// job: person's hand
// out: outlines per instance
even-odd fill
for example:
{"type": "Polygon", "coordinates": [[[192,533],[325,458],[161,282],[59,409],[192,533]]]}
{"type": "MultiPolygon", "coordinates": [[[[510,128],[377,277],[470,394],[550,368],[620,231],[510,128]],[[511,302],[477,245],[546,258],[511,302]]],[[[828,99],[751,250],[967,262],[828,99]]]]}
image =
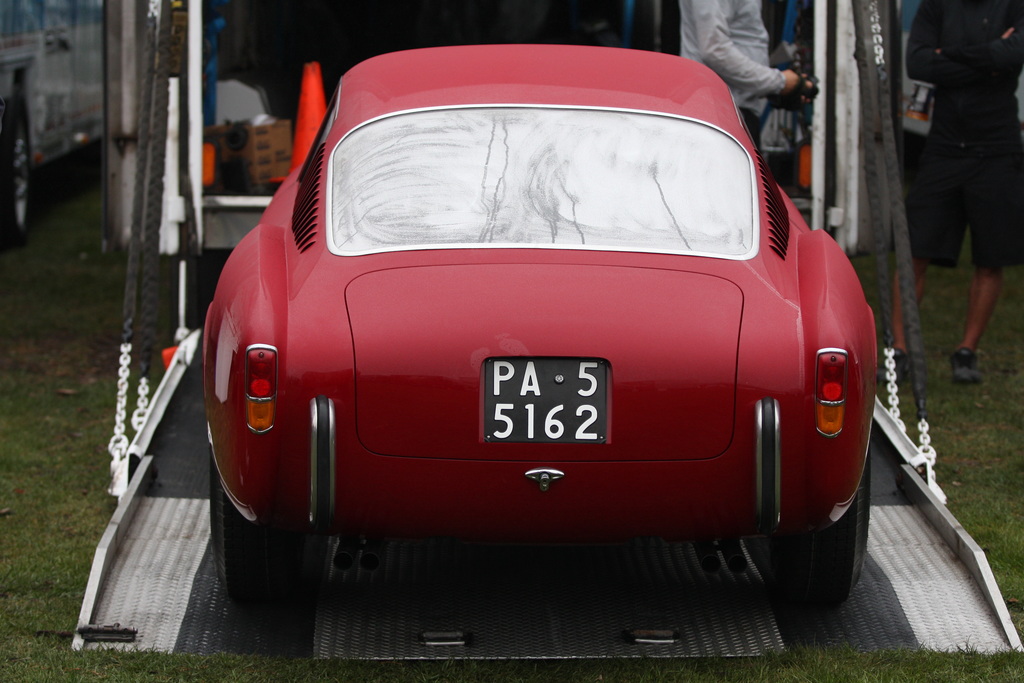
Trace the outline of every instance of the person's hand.
{"type": "Polygon", "coordinates": [[[1001,39],[1006,39],[1010,37],[1014,32],[1015,31],[1014,27],[1010,27],[1001,35],[1001,39]]]}
{"type": "Polygon", "coordinates": [[[783,88],[780,93],[782,95],[787,95],[794,91],[801,83],[801,75],[790,69],[787,69],[782,71],[785,80],[783,88]]]}
{"type": "Polygon", "coordinates": [[[785,84],[783,89],[776,95],[769,96],[768,101],[775,107],[788,110],[797,110],[802,106],[810,103],[819,93],[816,80],[806,74],[800,74],[791,70],[784,70],[785,84]]]}

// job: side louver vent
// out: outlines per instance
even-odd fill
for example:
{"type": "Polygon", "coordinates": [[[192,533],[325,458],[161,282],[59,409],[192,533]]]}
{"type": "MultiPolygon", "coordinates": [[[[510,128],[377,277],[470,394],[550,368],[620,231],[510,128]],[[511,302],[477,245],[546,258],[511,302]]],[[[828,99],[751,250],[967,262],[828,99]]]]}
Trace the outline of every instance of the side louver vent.
{"type": "Polygon", "coordinates": [[[780,258],[785,259],[788,251],[790,226],[789,222],[788,211],[779,193],[778,186],[766,165],[762,157],[758,155],[758,166],[768,214],[768,221],[769,227],[768,234],[770,247],[780,258]]]}
{"type": "Polygon", "coordinates": [[[292,230],[296,245],[300,253],[305,252],[315,244],[317,235],[316,227],[321,190],[322,172],[321,167],[325,149],[322,144],[316,151],[306,168],[306,174],[301,178],[299,191],[296,197],[292,218],[292,230]]]}

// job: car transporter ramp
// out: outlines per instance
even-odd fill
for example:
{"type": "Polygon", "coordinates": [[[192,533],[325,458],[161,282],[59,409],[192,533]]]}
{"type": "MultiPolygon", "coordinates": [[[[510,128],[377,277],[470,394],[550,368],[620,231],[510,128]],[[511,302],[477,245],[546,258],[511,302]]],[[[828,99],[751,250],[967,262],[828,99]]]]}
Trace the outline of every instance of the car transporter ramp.
{"type": "Polygon", "coordinates": [[[765,585],[770,566],[765,542],[743,541],[745,568],[705,573],[692,546],[642,538],[624,546],[572,547],[504,547],[463,545],[451,540],[389,543],[386,548],[365,548],[350,569],[341,570],[333,565],[334,538],[307,544],[308,591],[287,602],[254,605],[231,602],[217,581],[209,548],[207,445],[196,332],[182,343],[152,401],[150,418],[133,445],[143,456],[97,549],[73,645],[75,649],[107,647],[207,654],[225,652],[301,657],[374,659],[675,657],[755,655],[796,646],[850,646],[859,650],[894,649],[969,650],[989,653],[1022,648],[983,552],[900,455],[913,447],[878,404],[872,441],[872,504],[868,551],[862,578],[846,603],[833,607],[793,605],[775,600],[765,585]]]}

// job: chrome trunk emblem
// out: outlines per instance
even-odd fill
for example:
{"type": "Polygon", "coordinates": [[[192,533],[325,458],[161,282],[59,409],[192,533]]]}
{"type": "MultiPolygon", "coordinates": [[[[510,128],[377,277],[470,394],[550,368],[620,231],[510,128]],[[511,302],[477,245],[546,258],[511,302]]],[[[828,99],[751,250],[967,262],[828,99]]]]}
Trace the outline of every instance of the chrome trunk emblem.
{"type": "Polygon", "coordinates": [[[526,472],[525,476],[534,481],[539,485],[540,491],[544,492],[548,490],[553,482],[564,477],[564,473],[556,469],[544,468],[538,468],[526,472]]]}

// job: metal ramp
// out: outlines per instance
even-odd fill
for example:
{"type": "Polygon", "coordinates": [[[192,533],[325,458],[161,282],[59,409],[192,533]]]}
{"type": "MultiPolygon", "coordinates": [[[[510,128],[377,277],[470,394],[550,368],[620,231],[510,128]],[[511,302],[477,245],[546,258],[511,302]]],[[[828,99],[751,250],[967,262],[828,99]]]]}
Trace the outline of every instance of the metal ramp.
{"type": "Polygon", "coordinates": [[[831,646],[846,644],[863,651],[898,648],[995,652],[1022,648],[982,552],[914,473],[893,455],[898,445],[877,422],[872,441],[872,509],[867,562],[860,582],[847,602],[834,608],[799,606],[773,600],[764,578],[770,571],[766,542],[744,542],[747,570],[705,574],[691,545],[640,539],[626,546],[572,547],[472,546],[445,539],[389,544],[378,570],[338,569],[332,563],[334,539],[321,539],[307,550],[310,591],[284,604],[252,605],[232,603],[217,582],[208,548],[207,454],[198,360],[194,362],[186,341],[175,360],[180,386],[161,387],[153,402],[166,401],[166,410],[125,495],[97,551],[80,618],[74,648],[110,647],[207,654],[221,651],[278,656],[369,659],[679,657],[754,655],[800,645],[831,646]]]}

